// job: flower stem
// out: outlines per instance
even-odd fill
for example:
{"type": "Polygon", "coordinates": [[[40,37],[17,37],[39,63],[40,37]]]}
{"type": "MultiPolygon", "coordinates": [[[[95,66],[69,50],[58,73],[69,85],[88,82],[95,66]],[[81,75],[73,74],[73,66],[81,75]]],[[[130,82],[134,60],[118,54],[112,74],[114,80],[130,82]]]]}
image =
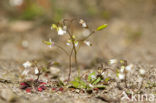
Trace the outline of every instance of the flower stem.
{"type": "Polygon", "coordinates": [[[72,59],[73,47],[69,56],[69,72],[68,77],[68,81],[70,81],[71,71],[72,66],[71,59],[72,59]]]}

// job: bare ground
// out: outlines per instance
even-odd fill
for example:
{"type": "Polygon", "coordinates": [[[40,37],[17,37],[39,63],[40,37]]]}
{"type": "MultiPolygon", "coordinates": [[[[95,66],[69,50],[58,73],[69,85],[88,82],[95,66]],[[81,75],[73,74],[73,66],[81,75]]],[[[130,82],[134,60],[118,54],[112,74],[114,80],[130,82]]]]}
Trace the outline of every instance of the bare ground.
{"type": "MultiPolygon", "coordinates": [[[[37,22],[25,22],[21,21],[19,22],[26,26],[14,28],[14,25],[20,21],[10,23],[7,17],[3,17],[0,19],[4,26],[0,26],[0,78],[5,79],[11,81],[11,83],[1,80],[0,87],[0,103],[6,102],[29,103],[67,103],[91,103],[112,102],[116,103],[115,99],[118,99],[118,96],[123,92],[122,88],[121,90],[117,87],[115,82],[113,82],[108,86],[106,90],[102,90],[97,93],[87,94],[89,93],[78,93],[71,91],[67,89],[63,92],[56,92],[52,93],[50,90],[42,91],[44,92],[27,93],[19,88],[19,83],[16,81],[21,81],[20,75],[23,69],[22,65],[24,61],[31,60],[37,60],[44,65],[48,62],[53,61],[61,62],[61,66],[58,68],[62,71],[58,74],[58,78],[67,78],[68,65],[68,61],[66,55],[61,51],[56,48],[50,49],[43,45],[41,41],[47,39],[55,34],[50,31],[49,25],[47,26],[37,25],[37,22]]],[[[156,65],[155,67],[156,59],[156,37],[155,33],[156,21],[155,23],[156,14],[149,12],[153,10],[142,10],[140,6],[136,11],[130,8],[133,5],[131,4],[121,13],[122,17],[118,16],[113,17],[108,21],[101,19],[88,19],[88,21],[93,28],[101,24],[106,23],[110,26],[106,30],[99,32],[90,39],[93,43],[93,47],[82,47],[78,54],[78,58],[82,73],[87,71],[91,71],[96,70],[100,63],[104,63],[106,60],[114,58],[127,60],[130,63],[134,63],[135,67],[133,74],[129,79],[129,81],[138,81],[137,72],[138,68],[142,68],[149,72],[146,79],[145,77],[144,80],[146,85],[149,81],[155,84],[156,76],[156,65]],[[129,13],[127,14],[128,9],[129,13]]],[[[144,93],[151,93],[156,94],[156,85],[151,88],[144,88],[140,91],[144,93]]],[[[72,77],[76,76],[76,71],[73,67],[72,77]]],[[[127,103],[123,101],[122,103],[127,103]]]]}

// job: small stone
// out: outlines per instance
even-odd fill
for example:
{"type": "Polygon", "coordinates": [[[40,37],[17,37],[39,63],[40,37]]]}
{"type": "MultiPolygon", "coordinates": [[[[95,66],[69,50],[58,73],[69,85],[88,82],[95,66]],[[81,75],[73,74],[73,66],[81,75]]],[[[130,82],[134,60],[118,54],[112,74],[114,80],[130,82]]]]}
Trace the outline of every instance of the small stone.
{"type": "Polygon", "coordinates": [[[50,71],[52,75],[58,75],[60,71],[60,69],[56,67],[50,67],[50,71]]]}
{"type": "Polygon", "coordinates": [[[14,99],[15,101],[17,97],[15,97],[17,96],[13,93],[14,92],[9,89],[1,89],[0,92],[1,90],[0,96],[1,94],[1,97],[10,102],[14,101],[14,99]]]}

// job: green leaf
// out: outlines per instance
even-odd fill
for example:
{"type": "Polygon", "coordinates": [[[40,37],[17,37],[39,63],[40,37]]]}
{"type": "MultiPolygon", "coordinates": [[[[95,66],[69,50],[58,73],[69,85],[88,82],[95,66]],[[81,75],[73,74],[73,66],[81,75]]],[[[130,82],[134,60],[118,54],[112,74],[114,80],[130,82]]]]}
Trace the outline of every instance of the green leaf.
{"type": "Polygon", "coordinates": [[[73,87],[78,88],[79,86],[79,82],[77,81],[72,81],[69,83],[71,83],[73,87]]]}
{"type": "Polygon", "coordinates": [[[73,87],[83,89],[85,89],[87,85],[86,84],[85,82],[80,79],[80,77],[76,77],[73,82],[72,80],[70,83],[71,83],[73,87]]]}
{"type": "Polygon", "coordinates": [[[63,81],[59,79],[58,84],[60,86],[64,86],[64,85],[63,81]]]}
{"type": "Polygon", "coordinates": [[[91,72],[93,73],[90,73],[88,77],[88,81],[91,82],[97,78],[93,79],[92,76],[95,76],[96,78],[96,73],[95,72],[91,72]]]}
{"type": "Polygon", "coordinates": [[[43,72],[47,72],[49,70],[45,67],[43,67],[42,70],[43,72]]]}
{"type": "Polygon", "coordinates": [[[52,24],[51,28],[56,29],[57,31],[58,28],[56,24],[52,24]]]}
{"type": "Polygon", "coordinates": [[[104,24],[100,26],[95,30],[99,31],[104,29],[109,25],[106,24],[104,24]]]}
{"type": "Polygon", "coordinates": [[[93,83],[93,85],[95,85],[101,81],[101,78],[99,76],[93,83]]]}
{"type": "Polygon", "coordinates": [[[108,77],[104,80],[107,82],[111,79],[108,77]]]}
{"type": "Polygon", "coordinates": [[[46,41],[41,41],[45,44],[48,45],[52,45],[52,42],[46,41]]]}

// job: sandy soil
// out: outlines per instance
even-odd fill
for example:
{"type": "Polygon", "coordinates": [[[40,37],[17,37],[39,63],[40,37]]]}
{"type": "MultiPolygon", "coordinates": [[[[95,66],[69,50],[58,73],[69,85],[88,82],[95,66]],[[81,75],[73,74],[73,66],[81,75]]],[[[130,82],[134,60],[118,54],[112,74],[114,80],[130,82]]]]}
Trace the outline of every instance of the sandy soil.
{"type": "MultiPolygon", "coordinates": [[[[43,43],[42,45],[42,40],[48,40],[49,37],[55,37],[56,34],[50,30],[50,25],[38,25],[38,21],[25,21],[21,20],[19,21],[10,22],[8,16],[2,16],[0,19],[1,24],[0,28],[0,94],[0,103],[12,102],[19,103],[71,103],[94,103],[111,102],[115,103],[119,101],[112,101],[117,99],[118,97],[124,90],[117,87],[115,82],[113,82],[108,86],[106,90],[102,90],[97,93],[87,94],[89,93],[79,93],[71,91],[67,89],[62,92],[56,92],[52,93],[50,90],[42,91],[44,92],[27,93],[19,88],[19,84],[18,81],[21,81],[20,75],[22,72],[23,68],[22,64],[26,61],[31,60],[37,60],[41,64],[46,65],[47,62],[58,61],[61,65],[58,67],[60,71],[57,75],[57,79],[51,79],[56,80],[59,78],[67,78],[68,65],[68,61],[66,55],[61,51],[56,48],[49,49],[43,43]],[[5,81],[1,80],[2,79],[8,80],[12,83],[5,81]],[[108,100],[104,97],[108,96],[108,100]]],[[[126,4],[126,2],[121,2],[124,4],[114,4],[118,6],[115,8],[113,8],[113,4],[109,6],[108,9],[114,13],[110,20],[106,20],[101,18],[85,18],[93,28],[99,25],[106,23],[109,25],[108,28],[103,31],[98,32],[98,33],[89,39],[93,42],[93,47],[88,47],[84,46],[78,53],[78,59],[81,69],[82,73],[89,71],[94,71],[99,65],[107,60],[114,58],[119,59],[126,59],[129,63],[133,63],[135,66],[133,73],[133,75],[129,78],[129,82],[139,81],[137,72],[139,68],[142,68],[149,72],[148,76],[144,80],[146,85],[148,81],[156,84],[156,68],[155,64],[156,62],[156,31],[155,26],[156,28],[156,12],[156,8],[152,5],[147,3],[135,4],[134,3],[126,4]],[[119,11],[120,10],[120,14],[114,14],[119,11]],[[127,6],[122,9],[121,10],[122,6],[127,6]],[[118,7],[121,9],[116,9],[118,7]]],[[[144,88],[139,92],[147,93],[151,93],[156,94],[156,85],[151,88],[144,88]]],[[[72,78],[76,76],[76,70],[73,68],[72,78]]],[[[53,78],[53,75],[49,76],[53,78]]],[[[125,103],[124,101],[120,103],[125,103]]]]}

